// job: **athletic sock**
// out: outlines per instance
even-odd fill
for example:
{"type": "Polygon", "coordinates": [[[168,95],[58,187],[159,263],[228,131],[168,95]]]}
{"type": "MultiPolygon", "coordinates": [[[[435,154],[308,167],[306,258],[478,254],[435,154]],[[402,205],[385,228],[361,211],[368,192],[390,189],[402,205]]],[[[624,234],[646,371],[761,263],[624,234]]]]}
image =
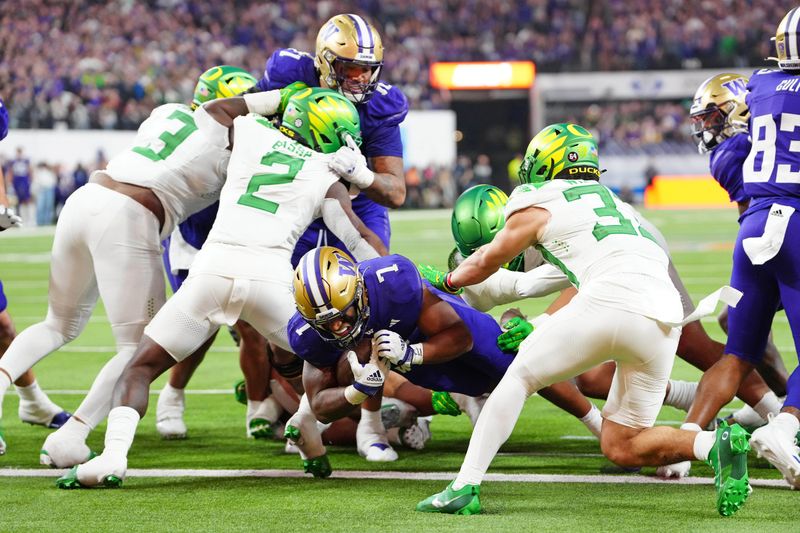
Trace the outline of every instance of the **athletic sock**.
{"type": "Polygon", "coordinates": [[[273,396],[270,396],[262,401],[248,400],[247,405],[247,421],[257,418],[262,418],[272,423],[277,421],[282,411],[280,404],[275,400],[273,396]]]}
{"type": "Polygon", "coordinates": [[[30,385],[25,387],[19,386],[15,386],[20,399],[24,401],[34,403],[41,406],[52,403],[40,387],[37,381],[35,381],[30,385]]]}
{"type": "Polygon", "coordinates": [[[75,417],[71,417],[58,431],[62,436],[77,439],[79,439],[84,442],[87,438],[92,429],[92,428],[87,425],[75,417]]]}
{"type": "Polygon", "coordinates": [[[594,404],[591,404],[591,410],[583,417],[579,419],[590,431],[594,435],[599,438],[600,438],[601,431],[603,420],[601,412],[594,404]]]}
{"type": "Polygon", "coordinates": [[[184,393],[185,389],[172,387],[169,383],[166,383],[159,395],[159,402],[162,402],[166,405],[183,405],[185,396],[184,393]]]}
{"type": "Polygon", "coordinates": [[[378,434],[382,434],[386,432],[382,422],[380,410],[375,411],[371,411],[363,407],[361,409],[361,419],[360,424],[367,428],[372,432],[378,434]]]}
{"type": "Polygon", "coordinates": [[[108,425],[105,437],[105,448],[103,453],[120,455],[126,457],[129,450],[132,444],[140,417],[136,410],[127,406],[119,406],[110,411],[108,417],[108,425]]]}
{"type": "Polygon", "coordinates": [[[688,411],[694,400],[698,386],[698,382],[689,382],[678,380],[669,380],[669,390],[664,400],[664,404],[680,409],[684,411],[688,411]]]}
{"type": "Polygon", "coordinates": [[[704,461],[708,460],[710,452],[716,441],[716,431],[702,431],[698,432],[693,445],[693,450],[695,457],[699,460],[704,461]]]}
{"type": "Polygon", "coordinates": [[[780,411],[782,407],[782,403],[773,391],[768,391],[753,408],[764,420],[769,420],[770,415],[777,415],[780,411]]]}

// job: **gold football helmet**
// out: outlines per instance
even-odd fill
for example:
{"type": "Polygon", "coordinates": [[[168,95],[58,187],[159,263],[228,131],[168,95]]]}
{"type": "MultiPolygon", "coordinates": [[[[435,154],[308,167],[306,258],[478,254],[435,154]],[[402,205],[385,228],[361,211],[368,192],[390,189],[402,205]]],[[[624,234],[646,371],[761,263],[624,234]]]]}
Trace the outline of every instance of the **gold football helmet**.
{"type": "Polygon", "coordinates": [[[369,316],[363,280],[354,260],[345,252],[335,247],[324,246],[309,251],[301,259],[295,271],[293,285],[296,307],[305,320],[325,339],[342,348],[350,347],[360,339],[369,316]]]}
{"type": "Polygon", "coordinates": [[[745,102],[745,97],[747,90],[748,78],[740,74],[724,73],[712,77],[703,82],[696,92],[690,111],[690,115],[692,123],[692,135],[697,138],[700,154],[710,151],[724,140],[738,133],[747,131],[749,115],[749,110],[745,102]]]}
{"type": "Polygon", "coordinates": [[[774,38],[777,57],[771,57],[767,59],[776,60],[780,69],[785,70],[796,70],[800,69],[800,29],[799,25],[800,21],[800,8],[794,8],[788,12],[779,24],[774,38]]]}
{"type": "Polygon", "coordinates": [[[363,103],[370,99],[380,79],[383,62],[383,49],[382,40],[375,27],[359,15],[351,14],[340,14],[333,17],[323,25],[317,36],[316,45],[315,65],[319,72],[321,80],[326,87],[337,90],[354,103],[363,103]]]}

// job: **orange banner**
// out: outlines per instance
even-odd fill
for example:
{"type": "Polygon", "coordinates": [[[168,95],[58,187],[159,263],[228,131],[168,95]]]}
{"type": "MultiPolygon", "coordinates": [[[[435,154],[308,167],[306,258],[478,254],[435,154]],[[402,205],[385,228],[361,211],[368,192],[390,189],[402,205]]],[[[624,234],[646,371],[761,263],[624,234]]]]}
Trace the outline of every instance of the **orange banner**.
{"type": "Polygon", "coordinates": [[[535,76],[535,67],[533,62],[519,61],[511,61],[507,62],[468,62],[464,63],[448,62],[441,62],[433,63],[430,67],[430,82],[432,87],[440,89],[462,90],[479,89],[526,89],[532,86],[535,76]]]}
{"type": "Polygon", "coordinates": [[[655,177],[651,186],[646,188],[644,196],[645,207],[652,208],[730,207],[732,204],[726,191],[709,175],[661,175],[655,177]]]}

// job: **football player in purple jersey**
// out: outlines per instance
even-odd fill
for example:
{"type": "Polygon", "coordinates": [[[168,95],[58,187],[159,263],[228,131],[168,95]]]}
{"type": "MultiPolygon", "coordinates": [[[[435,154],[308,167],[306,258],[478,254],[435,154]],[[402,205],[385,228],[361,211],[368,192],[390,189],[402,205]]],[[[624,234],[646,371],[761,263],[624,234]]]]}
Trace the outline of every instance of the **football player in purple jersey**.
{"type": "MultiPolygon", "coordinates": [[[[732,398],[738,385],[761,362],[775,312],[783,303],[796,345],[800,339],[800,295],[797,291],[800,277],[800,217],[793,215],[800,205],[800,134],[797,130],[800,120],[800,8],[793,8],[778,25],[775,38],[777,70],[764,69],[754,72],[747,86],[746,103],[750,112],[749,124],[752,146],[742,166],[744,194],[750,198],[749,206],[740,219],[740,227],[733,255],[732,286],[742,291],[743,296],[737,307],[729,310],[729,333],[724,357],[703,375],[695,402],[704,409],[716,411],[732,398]]],[[[787,383],[787,395],[781,412],[766,425],[754,431],[751,441],[753,448],[779,469],[792,488],[800,488],[800,450],[795,442],[800,423],[800,371],[796,367],[787,383]]]]}
{"type": "MultiPolygon", "coordinates": [[[[369,399],[380,395],[390,368],[404,374],[410,383],[434,390],[479,396],[492,390],[514,359],[514,354],[501,351],[496,342],[502,330],[491,316],[471,308],[460,298],[438,290],[422,280],[414,264],[402,255],[391,255],[356,263],[344,252],[334,247],[321,247],[307,253],[296,268],[294,282],[295,300],[298,310],[289,322],[287,333],[292,350],[304,360],[303,383],[306,393],[297,412],[287,423],[287,437],[298,443],[306,472],[322,478],[330,474],[330,467],[317,429],[316,418],[326,423],[347,416],[369,399]]],[[[581,395],[571,382],[561,382],[542,390],[542,396],[582,420],[596,408],[581,395]]],[[[368,456],[384,443],[357,440],[360,455],[368,456]]],[[[362,407],[362,425],[379,424],[380,420],[362,407]]],[[[588,428],[599,433],[600,426],[588,428]]]]}
{"type": "MultiPolygon", "coordinates": [[[[28,370],[13,382],[20,397],[19,416],[23,422],[45,426],[51,428],[57,428],[64,424],[71,415],[52,402],[39,386],[32,371],[28,370]]],[[[15,337],[16,333],[11,317],[7,310],[8,302],[3,290],[2,280],[0,283],[0,358],[15,337]]],[[[2,168],[0,166],[0,232],[12,227],[19,227],[23,220],[8,205],[2,168]]],[[[0,141],[7,136],[9,118],[7,110],[0,98],[0,141]]],[[[2,429],[0,425],[0,455],[5,455],[7,448],[2,429]]]]}
{"type": "MultiPolygon", "coordinates": [[[[314,55],[291,48],[276,50],[266,61],[264,76],[250,92],[286,88],[289,95],[293,87],[323,87],[337,90],[355,104],[360,116],[363,142],[360,150],[347,146],[341,148],[331,159],[331,168],[352,185],[351,192],[362,191],[353,200],[353,209],[366,226],[376,233],[388,249],[391,235],[387,208],[398,208],[404,203],[406,193],[403,171],[403,149],[399,126],[408,113],[408,101],[399,89],[380,81],[384,54],[382,38],[372,23],[357,14],[339,14],[325,22],[318,33],[314,55]]],[[[309,250],[323,244],[347,249],[319,219],[310,226],[297,243],[292,259],[293,266],[309,250]]],[[[252,327],[240,322],[235,326],[241,334],[241,362],[263,360],[265,342],[252,327]]],[[[298,387],[302,364],[291,354],[271,345],[270,360],[275,371],[298,387]]],[[[175,367],[170,374],[171,389],[176,390],[187,384],[198,363],[193,356],[175,367]]],[[[202,242],[210,227],[210,223],[193,228],[182,226],[181,230],[188,241],[202,242]]],[[[248,402],[264,399],[266,392],[248,386],[248,402]]],[[[253,373],[248,371],[247,382],[257,383],[258,377],[249,374],[262,372],[266,365],[252,364],[253,373]]],[[[258,432],[256,436],[269,432],[258,432]]]]}
{"type": "MultiPolygon", "coordinates": [[[[739,74],[722,73],[705,80],[696,91],[690,111],[693,135],[697,140],[700,154],[709,153],[709,164],[711,175],[728,194],[731,201],[736,202],[740,216],[749,207],[750,199],[744,191],[742,166],[751,149],[747,126],[750,114],[745,99],[748,77],[739,74]]],[[[780,354],[770,336],[763,359],[757,366],[758,373],[751,377],[760,375],[773,392],[762,399],[764,406],[770,405],[767,410],[775,414],[783,401],[776,398],[785,396],[788,374],[780,354]]],[[[729,417],[747,427],[754,428],[766,423],[766,419],[747,404],[729,417]]],[[[728,311],[726,307],[718,318],[721,328],[728,333],[728,311]]],[[[702,425],[701,417],[696,416],[701,408],[698,404],[687,420],[702,425]]]]}

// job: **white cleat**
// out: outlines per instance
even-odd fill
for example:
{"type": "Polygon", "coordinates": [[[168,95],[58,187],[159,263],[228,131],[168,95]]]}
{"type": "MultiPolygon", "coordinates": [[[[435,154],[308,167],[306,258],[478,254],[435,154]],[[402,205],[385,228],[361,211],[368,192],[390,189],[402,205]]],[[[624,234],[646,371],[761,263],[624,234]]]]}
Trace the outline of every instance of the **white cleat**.
{"type": "Polygon", "coordinates": [[[156,414],[156,428],[161,437],[166,440],[183,439],[187,438],[187,427],[183,418],[183,414],[185,409],[185,401],[182,393],[171,398],[166,398],[163,388],[158,400],[156,414]]]}
{"type": "Polygon", "coordinates": [[[104,453],[91,460],[78,466],[76,472],[77,481],[84,487],[95,487],[102,486],[114,488],[119,487],[125,478],[127,467],[127,458],[124,456],[118,456],[110,457],[104,453]]]}
{"type": "Polygon", "coordinates": [[[424,449],[426,442],[431,439],[430,422],[430,417],[420,417],[414,425],[408,427],[400,428],[399,433],[400,442],[405,446],[411,449],[418,450],[424,449]]]}
{"type": "Polygon", "coordinates": [[[763,457],[779,470],[792,489],[800,489],[800,449],[797,445],[795,438],[788,436],[777,427],[773,422],[755,430],[749,442],[759,457],[763,457]]]}
{"type": "Polygon", "coordinates": [[[75,438],[59,430],[49,434],[44,442],[40,451],[40,464],[49,466],[53,468],[68,468],[88,461],[93,455],[85,441],[79,438],[75,438]]]}
{"type": "Polygon", "coordinates": [[[683,461],[675,464],[659,466],[656,471],[656,476],[666,479],[680,479],[689,476],[691,465],[691,461],[683,461]]]}
{"type": "Polygon", "coordinates": [[[381,420],[385,429],[410,427],[416,424],[418,413],[415,407],[404,401],[396,398],[386,397],[382,400],[381,410],[381,420]]]}
{"type": "Polygon", "coordinates": [[[358,453],[368,461],[373,462],[390,462],[398,460],[398,454],[391,446],[385,433],[381,434],[375,433],[365,427],[362,431],[363,424],[359,424],[356,434],[357,447],[358,453]]]}
{"type": "Polygon", "coordinates": [[[48,399],[43,402],[28,401],[20,399],[18,411],[18,415],[21,421],[33,425],[38,425],[56,429],[60,427],[66,422],[70,415],[57,405],[48,399]]]}

